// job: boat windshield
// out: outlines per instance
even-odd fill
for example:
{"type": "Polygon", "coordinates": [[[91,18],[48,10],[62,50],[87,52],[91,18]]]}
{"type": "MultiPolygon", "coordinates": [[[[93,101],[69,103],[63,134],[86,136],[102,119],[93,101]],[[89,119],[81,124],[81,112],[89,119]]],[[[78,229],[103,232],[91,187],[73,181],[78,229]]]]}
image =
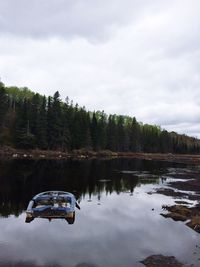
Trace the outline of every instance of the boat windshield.
{"type": "Polygon", "coordinates": [[[71,198],[69,197],[56,196],[58,197],[51,196],[47,195],[49,196],[47,196],[43,195],[45,196],[38,197],[35,201],[35,208],[41,207],[44,206],[61,207],[66,208],[66,207],[70,207],[71,203],[71,198]]]}

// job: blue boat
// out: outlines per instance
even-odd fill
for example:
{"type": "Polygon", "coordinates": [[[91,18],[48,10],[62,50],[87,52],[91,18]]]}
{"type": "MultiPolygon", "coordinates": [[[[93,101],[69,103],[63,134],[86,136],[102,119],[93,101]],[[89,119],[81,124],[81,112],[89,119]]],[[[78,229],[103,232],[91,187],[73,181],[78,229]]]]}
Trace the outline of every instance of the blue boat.
{"type": "Polygon", "coordinates": [[[74,195],[68,192],[62,191],[47,191],[38,194],[32,198],[32,199],[29,203],[26,212],[26,218],[25,222],[29,223],[35,219],[36,218],[44,218],[49,219],[50,222],[53,219],[65,219],[69,224],[73,224],[75,220],[75,207],[80,208],[78,204],[74,195]]]}

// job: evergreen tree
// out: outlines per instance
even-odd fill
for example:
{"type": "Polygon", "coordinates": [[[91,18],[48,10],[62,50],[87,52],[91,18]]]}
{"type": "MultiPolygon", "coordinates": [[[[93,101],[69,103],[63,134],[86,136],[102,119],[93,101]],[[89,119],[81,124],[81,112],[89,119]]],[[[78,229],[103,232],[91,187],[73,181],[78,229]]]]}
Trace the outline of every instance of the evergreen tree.
{"type": "Polygon", "coordinates": [[[117,151],[117,130],[116,119],[116,115],[110,115],[108,119],[107,132],[107,143],[106,148],[112,151],[117,151]]]}
{"type": "Polygon", "coordinates": [[[3,143],[3,130],[5,121],[6,113],[7,115],[8,105],[8,97],[6,93],[6,91],[4,87],[4,85],[1,81],[0,83],[0,144],[3,143]]]}
{"type": "Polygon", "coordinates": [[[38,148],[42,149],[46,149],[48,147],[47,136],[47,101],[45,95],[42,100],[42,103],[39,109],[38,114],[37,124],[36,129],[37,127],[37,134],[36,132],[37,138],[37,144],[38,148]]]}
{"type": "Polygon", "coordinates": [[[130,128],[130,151],[135,152],[139,152],[141,149],[141,142],[140,137],[141,133],[140,130],[140,126],[136,120],[136,119],[137,118],[133,117],[130,128]]]}
{"type": "Polygon", "coordinates": [[[91,134],[92,146],[94,150],[98,150],[99,146],[98,133],[98,125],[97,121],[96,114],[97,113],[93,112],[91,124],[91,134]]]}
{"type": "Polygon", "coordinates": [[[53,98],[49,97],[48,100],[47,120],[48,138],[48,145],[50,149],[61,149],[62,147],[62,122],[61,103],[60,96],[58,91],[54,94],[53,98]]]}
{"type": "Polygon", "coordinates": [[[63,105],[62,114],[62,150],[67,150],[71,149],[71,140],[70,123],[70,108],[69,104],[68,99],[67,99],[65,104],[63,105]]]}
{"type": "Polygon", "coordinates": [[[103,110],[102,112],[100,112],[99,116],[98,129],[98,133],[99,145],[100,149],[104,150],[106,148],[107,140],[106,129],[107,131],[107,117],[103,110]]]}
{"type": "Polygon", "coordinates": [[[15,143],[17,147],[27,149],[36,147],[35,146],[35,136],[32,134],[30,124],[30,101],[25,98],[24,101],[21,101],[18,107],[17,114],[16,126],[15,131],[15,143]]]}
{"type": "Polygon", "coordinates": [[[73,119],[71,127],[72,140],[72,149],[80,149],[81,147],[81,132],[80,117],[80,113],[79,111],[78,104],[76,104],[73,110],[72,116],[73,114],[73,119]]]}
{"type": "Polygon", "coordinates": [[[41,98],[38,93],[36,94],[35,94],[31,100],[30,107],[29,115],[30,127],[31,132],[36,136],[37,139],[38,137],[37,135],[38,131],[38,126],[39,114],[41,102],[41,98]]]}
{"type": "Polygon", "coordinates": [[[124,121],[124,117],[122,116],[118,116],[117,119],[117,151],[124,151],[125,149],[125,136],[124,121]]]}
{"type": "Polygon", "coordinates": [[[86,149],[100,150],[107,149],[114,151],[150,152],[177,153],[200,153],[200,141],[196,138],[178,134],[174,132],[168,132],[155,125],[151,125],[139,123],[133,118],[126,116],[109,115],[109,117],[103,112],[90,112],[81,107],[79,107],[77,103],[74,107],[72,100],[70,104],[67,97],[65,103],[61,102],[59,92],[56,92],[53,97],[48,97],[48,102],[46,97],[34,93],[27,88],[6,87],[0,82],[0,144],[7,144],[22,148],[33,148],[61,150],[86,149]]]}
{"type": "Polygon", "coordinates": [[[92,144],[91,143],[90,127],[90,118],[89,113],[86,112],[85,108],[81,108],[79,112],[80,114],[79,116],[80,120],[80,124],[81,134],[80,136],[81,148],[91,148],[92,144]]]}

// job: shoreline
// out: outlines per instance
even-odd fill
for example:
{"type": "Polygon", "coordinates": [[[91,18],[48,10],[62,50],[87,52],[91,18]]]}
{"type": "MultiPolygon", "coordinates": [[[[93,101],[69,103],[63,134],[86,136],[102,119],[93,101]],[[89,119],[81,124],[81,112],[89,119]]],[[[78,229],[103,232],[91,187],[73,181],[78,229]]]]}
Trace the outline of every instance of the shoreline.
{"type": "Polygon", "coordinates": [[[95,151],[87,150],[83,149],[79,150],[75,150],[71,152],[56,151],[50,150],[25,150],[17,149],[9,147],[2,147],[0,150],[0,160],[24,159],[32,159],[36,160],[43,159],[51,160],[55,159],[56,160],[75,159],[80,160],[96,158],[104,158],[108,159],[115,158],[129,158],[146,160],[164,161],[179,163],[192,164],[200,164],[200,154],[183,154],[161,153],[156,153],[134,152],[114,152],[106,150],[97,152],[95,151]]]}

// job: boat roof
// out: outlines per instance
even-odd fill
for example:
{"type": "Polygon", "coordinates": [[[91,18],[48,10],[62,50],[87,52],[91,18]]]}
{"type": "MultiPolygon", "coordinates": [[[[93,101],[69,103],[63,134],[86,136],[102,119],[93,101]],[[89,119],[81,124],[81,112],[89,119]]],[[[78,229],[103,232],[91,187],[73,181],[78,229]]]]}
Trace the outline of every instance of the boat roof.
{"type": "Polygon", "coordinates": [[[34,196],[33,199],[36,199],[43,196],[46,197],[56,197],[60,196],[65,197],[75,198],[73,194],[68,192],[62,191],[44,191],[46,192],[42,192],[34,196]]]}

